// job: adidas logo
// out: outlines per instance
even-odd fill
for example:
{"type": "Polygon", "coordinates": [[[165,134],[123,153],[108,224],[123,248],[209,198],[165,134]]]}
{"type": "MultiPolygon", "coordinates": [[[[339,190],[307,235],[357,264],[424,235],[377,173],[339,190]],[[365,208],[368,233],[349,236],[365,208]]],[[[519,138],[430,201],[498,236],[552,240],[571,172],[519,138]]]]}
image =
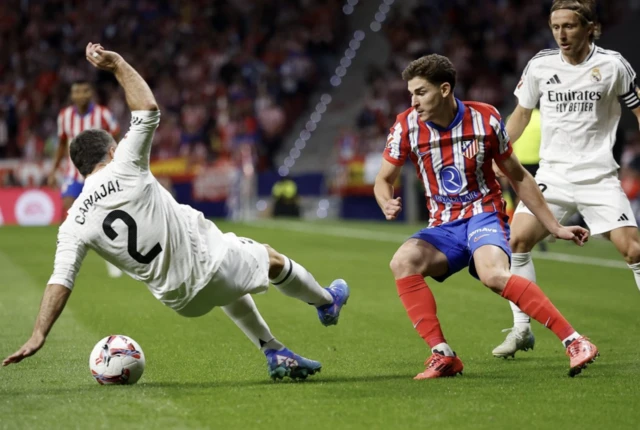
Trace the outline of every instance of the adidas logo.
{"type": "Polygon", "coordinates": [[[626,214],[623,213],[619,219],[617,221],[619,222],[624,221],[628,221],[629,219],[626,214]]]}
{"type": "Polygon", "coordinates": [[[561,82],[557,74],[554,74],[553,77],[546,82],[548,84],[560,84],[561,82]]]}

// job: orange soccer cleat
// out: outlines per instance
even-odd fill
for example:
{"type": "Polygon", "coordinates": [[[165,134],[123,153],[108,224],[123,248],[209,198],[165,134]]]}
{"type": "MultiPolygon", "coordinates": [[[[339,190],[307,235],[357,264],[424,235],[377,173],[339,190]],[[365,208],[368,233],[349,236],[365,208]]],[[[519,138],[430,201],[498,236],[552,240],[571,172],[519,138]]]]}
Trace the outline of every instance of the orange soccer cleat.
{"type": "Polygon", "coordinates": [[[442,377],[452,377],[462,373],[464,367],[462,361],[456,356],[446,356],[438,352],[434,352],[425,362],[426,369],[414,377],[414,380],[432,379],[442,377]]]}
{"type": "Polygon", "coordinates": [[[588,366],[586,365],[593,362],[599,354],[597,347],[590,342],[588,338],[581,336],[570,343],[567,347],[566,353],[570,358],[570,365],[569,376],[573,377],[578,374],[588,366]]]}

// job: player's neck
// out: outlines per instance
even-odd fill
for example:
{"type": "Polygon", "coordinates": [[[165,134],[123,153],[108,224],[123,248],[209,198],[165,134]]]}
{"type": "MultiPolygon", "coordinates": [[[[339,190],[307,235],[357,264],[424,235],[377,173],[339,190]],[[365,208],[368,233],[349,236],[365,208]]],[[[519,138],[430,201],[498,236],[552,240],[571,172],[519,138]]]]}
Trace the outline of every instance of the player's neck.
{"type": "Polygon", "coordinates": [[[92,172],[84,178],[86,179],[92,175],[98,172],[108,165],[108,163],[101,163],[97,164],[92,172]]]}
{"type": "Polygon", "coordinates": [[[444,129],[448,128],[456,117],[458,110],[456,99],[453,97],[448,97],[445,101],[443,106],[442,113],[428,121],[444,129]]]}
{"type": "Polygon", "coordinates": [[[78,113],[78,114],[82,115],[86,114],[89,110],[90,106],[90,104],[86,104],[88,105],[81,106],[75,105],[75,108],[78,113]]]}
{"type": "Polygon", "coordinates": [[[575,56],[568,56],[563,53],[563,57],[565,61],[569,64],[574,65],[578,65],[584,62],[587,57],[591,51],[592,46],[591,43],[587,43],[575,56]]]}

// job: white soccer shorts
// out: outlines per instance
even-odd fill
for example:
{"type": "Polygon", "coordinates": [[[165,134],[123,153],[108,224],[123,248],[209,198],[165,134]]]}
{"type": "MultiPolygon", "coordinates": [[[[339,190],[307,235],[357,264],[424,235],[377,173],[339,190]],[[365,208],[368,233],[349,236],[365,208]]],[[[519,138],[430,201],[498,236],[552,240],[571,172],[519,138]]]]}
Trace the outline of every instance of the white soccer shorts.
{"type": "MultiPolygon", "coordinates": [[[[637,227],[634,212],[628,199],[621,186],[620,182],[617,177],[611,176],[594,181],[577,184],[569,182],[557,173],[540,169],[536,176],[536,181],[540,187],[546,201],[555,217],[561,224],[565,224],[576,212],[580,213],[584,219],[592,235],[601,234],[622,227],[630,226],[637,227]]],[[[514,213],[532,213],[521,201],[514,213]]]]}
{"type": "Polygon", "coordinates": [[[182,309],[177,312],[181,315],[191,317],[204,315],[217,306],[224,306],[247,294],[258,294],[266,292],[270,284],[269,275],[269,256],[266,247],[262,244],[251,239],[238,237],[233,233],[225,233],[224,238],[228,249],[218,269],[208,284],[182,309]]]}

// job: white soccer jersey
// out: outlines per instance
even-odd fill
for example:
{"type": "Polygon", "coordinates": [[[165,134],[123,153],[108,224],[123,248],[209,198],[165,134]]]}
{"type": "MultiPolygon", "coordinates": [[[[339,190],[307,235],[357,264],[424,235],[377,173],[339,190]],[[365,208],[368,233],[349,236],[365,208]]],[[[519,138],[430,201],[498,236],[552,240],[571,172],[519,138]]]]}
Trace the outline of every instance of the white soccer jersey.
{"type": "Polygon", "coordinates": [[[522,107],[532,109],[540,102],[542,137],[540,152],[542,170],[549,169],[561,174],[572,182],[579,182],[615,174],[618,167],[612,154],[617,128],[621,114],[620,101],[632,109],[640,106],[640,100],[635,82],[636,74],[627,61],[618,53],[592,45],[591,51],[583,63],[574,66],[565,61],[559,49],[543,50],[530,60],[514,93],[522,107]]]}
{"type": "Polygon", "coordinates": [[[161,117],[158,111],[132,111],[131,127],[116,149],[114,160],[105,167],[87,178],[82,192],[69,211],[66,219],[59,229],[54,271],[48,284],[60,284],[72,289],[83,259],[90,248],[137,280],[144,282],[155,297],[171,308],[178,310],[185,306],[211,279],[227,249],[222,233],[212,222],[205,220],[202,214],[188,206],[178,204],[168,191],[164,189],[149,171],[149,155],[152,139],[161,117]]]}

